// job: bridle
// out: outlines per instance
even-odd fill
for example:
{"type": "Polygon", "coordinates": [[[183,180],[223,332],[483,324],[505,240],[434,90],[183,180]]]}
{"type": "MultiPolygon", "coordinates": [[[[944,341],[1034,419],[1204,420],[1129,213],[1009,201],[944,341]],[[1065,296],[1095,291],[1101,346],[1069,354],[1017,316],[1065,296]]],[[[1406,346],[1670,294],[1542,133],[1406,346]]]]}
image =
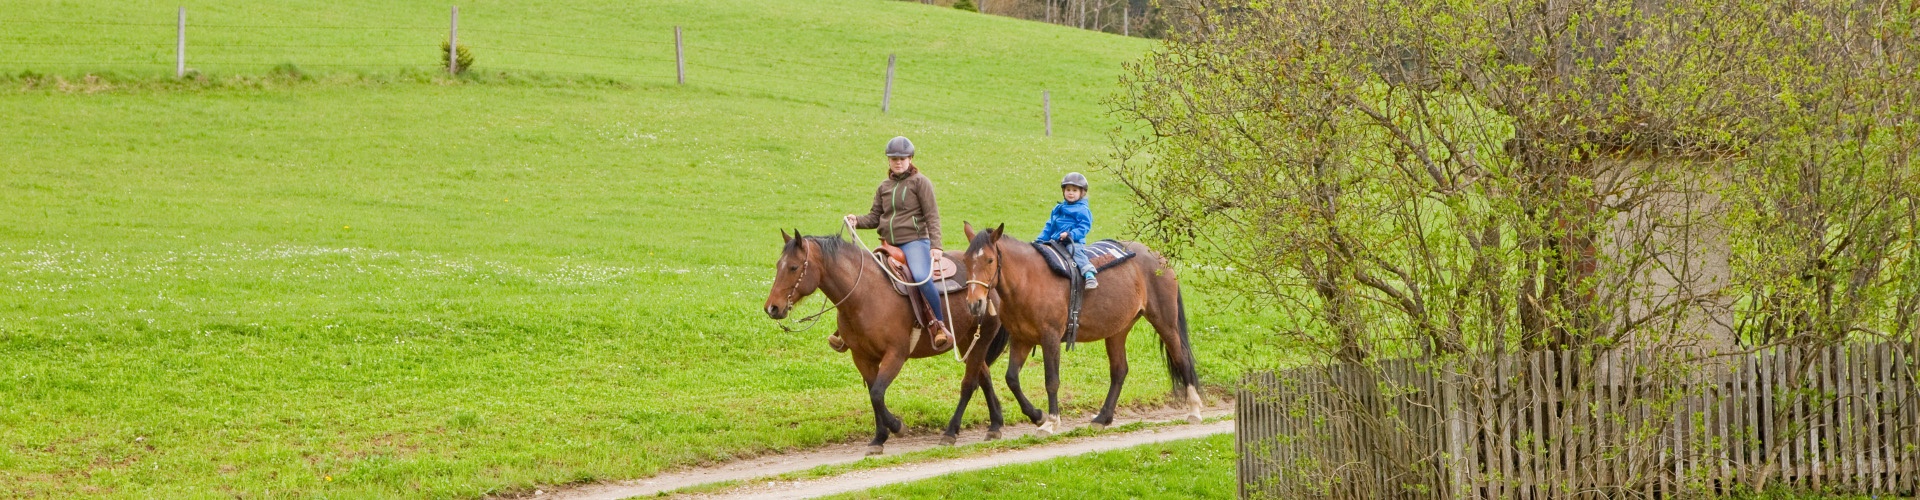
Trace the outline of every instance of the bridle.
{"type": "MultiPolygon", "coordinates": [[[[794,324],[806,323],[806,327],[797,329],[788,326],[787,322],[776,321],[777,325],[788,333],[803,333],[810,330],[818,324],[818,318],[827,312],[836,309],[842,303],[850,299],[864,277],[866,266],[858,266],[860,271],[851,289],[840,301],[825,301],[821,310],[811,315],[790,321],[794,324]]],[[[786,299],[789,305],[794,304],[798,288],[803,281],[808,270],[810,270],[811,259],[804,260],[801,268],[787,294],[786,299]]],[[[805,244],[803,240],[798,246],[804,247],[805,244]]]]}
{"type": "MultiPolygon", "coordinates": [[[[985,287],[991,292],[995,290],[1000,282],[1003,282],[1004,256],[999,247],[999,238],[994,238],[994,241],[990,244],[990,248],[994,251],[996,260],[994,264],[994,283],[989,283],[973,279],[969,279],[966,283],[970,291],[973,286],[977,285],[985,287]]],[[[993,300],[987,300],[987,316],[996,316],[998,312],[993,300]]]]}

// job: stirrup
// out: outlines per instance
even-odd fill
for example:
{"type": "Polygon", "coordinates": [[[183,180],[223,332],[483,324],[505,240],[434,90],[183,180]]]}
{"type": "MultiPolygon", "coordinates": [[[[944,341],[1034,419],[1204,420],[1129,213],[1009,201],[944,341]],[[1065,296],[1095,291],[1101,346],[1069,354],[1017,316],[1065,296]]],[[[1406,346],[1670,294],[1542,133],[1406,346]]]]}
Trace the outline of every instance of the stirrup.
{"type": "Polygon", "coordinates": [[[946,325],[941,321],[936,320],[931,323],[928,329],[933,332],[931,347],[937,352],[944,352],[954,348],[954,340],[946,325]]]}
{"type": "Polygon", "coordinates": [[[837,333],[827,338],[829,345],[834,351],[843,353],[848,350],[844,339],[837,333]]]}

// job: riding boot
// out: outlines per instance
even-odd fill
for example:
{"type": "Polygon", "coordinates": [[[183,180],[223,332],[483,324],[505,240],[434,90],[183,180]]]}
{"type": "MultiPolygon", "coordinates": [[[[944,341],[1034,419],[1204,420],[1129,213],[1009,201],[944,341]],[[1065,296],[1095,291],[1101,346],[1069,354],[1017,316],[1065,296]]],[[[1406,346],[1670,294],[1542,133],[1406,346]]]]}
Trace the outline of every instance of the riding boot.
{"type": "Polygon", "coordinates": [[[954,346],[954,340],[947,327],[942,321],[936,320],[931,322],[928,328],[932,333],[932,343],[931,345],[936,352],[944,352],[950,349],[954,346]]]}
{"type": "Polygon", "coordinates": [[[827,339],[830,346],[834,351],[842,353],[846,352],[848,349],[844,340],[837,331],[827,339]]]}

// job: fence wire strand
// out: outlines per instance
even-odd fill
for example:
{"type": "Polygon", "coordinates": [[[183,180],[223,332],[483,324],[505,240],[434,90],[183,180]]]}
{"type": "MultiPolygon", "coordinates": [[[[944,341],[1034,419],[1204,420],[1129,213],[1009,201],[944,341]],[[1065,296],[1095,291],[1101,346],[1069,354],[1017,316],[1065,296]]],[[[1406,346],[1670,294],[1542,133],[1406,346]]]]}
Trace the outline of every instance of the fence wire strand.
{"type": "Polygon", "coordinates": [[[476,50],[491,50],[503,52],[515,53],[539,54],[602,59],[636,61],[659,62],[673,63],[674,59],[662,58],[632,57],[584,54],[561,52],[520,49],[511,49],[489,46],[468,46],[468,48],[476,50]]]}
{"type": "Polygon", "coordinates": [[[635,43],[673,46],[672,42],[644,40],[591,37],[572,35],[543,34],[485,29],[471,29],[462,31],[481,34],[497,34],[534,37],[557,38],[585,40],[603,42],[635,43]]]}

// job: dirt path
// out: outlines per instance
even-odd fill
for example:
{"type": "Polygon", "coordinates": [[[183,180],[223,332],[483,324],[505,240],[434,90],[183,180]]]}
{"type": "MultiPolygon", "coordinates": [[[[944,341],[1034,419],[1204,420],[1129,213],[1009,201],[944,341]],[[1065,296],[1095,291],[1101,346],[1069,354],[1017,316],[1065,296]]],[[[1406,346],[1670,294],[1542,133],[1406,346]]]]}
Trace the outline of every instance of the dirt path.
{"type": "MultiPolygon", "coordinates": [[[[923,479],[951,473],[1016,464],[1174,440],[1202,437],[1232,431],[1232,421],[1192,425],[1165,426],[1127,433],[1102,435],[971,457],[941,460],[852,472],[836,476],[800,481],[752,485],[699,497],[704,498],[810,498],[923,479]]],[[[715,482],[739,480],[745,481],[815,468],[821,466],[855,462],[865,457],[866,444],[858,442],[825,447],[803,452],[770,456],[667,473],[644,479],[579,486],[544,492],[536,497],[575,500],[614,500],[648,495],[715,482]]],[[[894,437],[886,446],[888,456],[939,447],[940,434],[935,432],[894,437]]],[[[1176,408],[1117,413],[1115,426],[1138,422],[1181,422],[1184,413],[1176,408]]],[[[1037,427],[1024,421],[1004,428],[1006,438],[1016,438],[1033,434],[1037,427]]],[[[1086,425],[1090,415],[1065,415],[1061,417],[1068,430],[1086,425]]],[[[970,429],[960,434],[962,445],[981,441],[984,429],[970,429]]],[[[1232,406],[1214,406],[1203,413],[1208,418],[1232,415],[1232,406]]]]}

